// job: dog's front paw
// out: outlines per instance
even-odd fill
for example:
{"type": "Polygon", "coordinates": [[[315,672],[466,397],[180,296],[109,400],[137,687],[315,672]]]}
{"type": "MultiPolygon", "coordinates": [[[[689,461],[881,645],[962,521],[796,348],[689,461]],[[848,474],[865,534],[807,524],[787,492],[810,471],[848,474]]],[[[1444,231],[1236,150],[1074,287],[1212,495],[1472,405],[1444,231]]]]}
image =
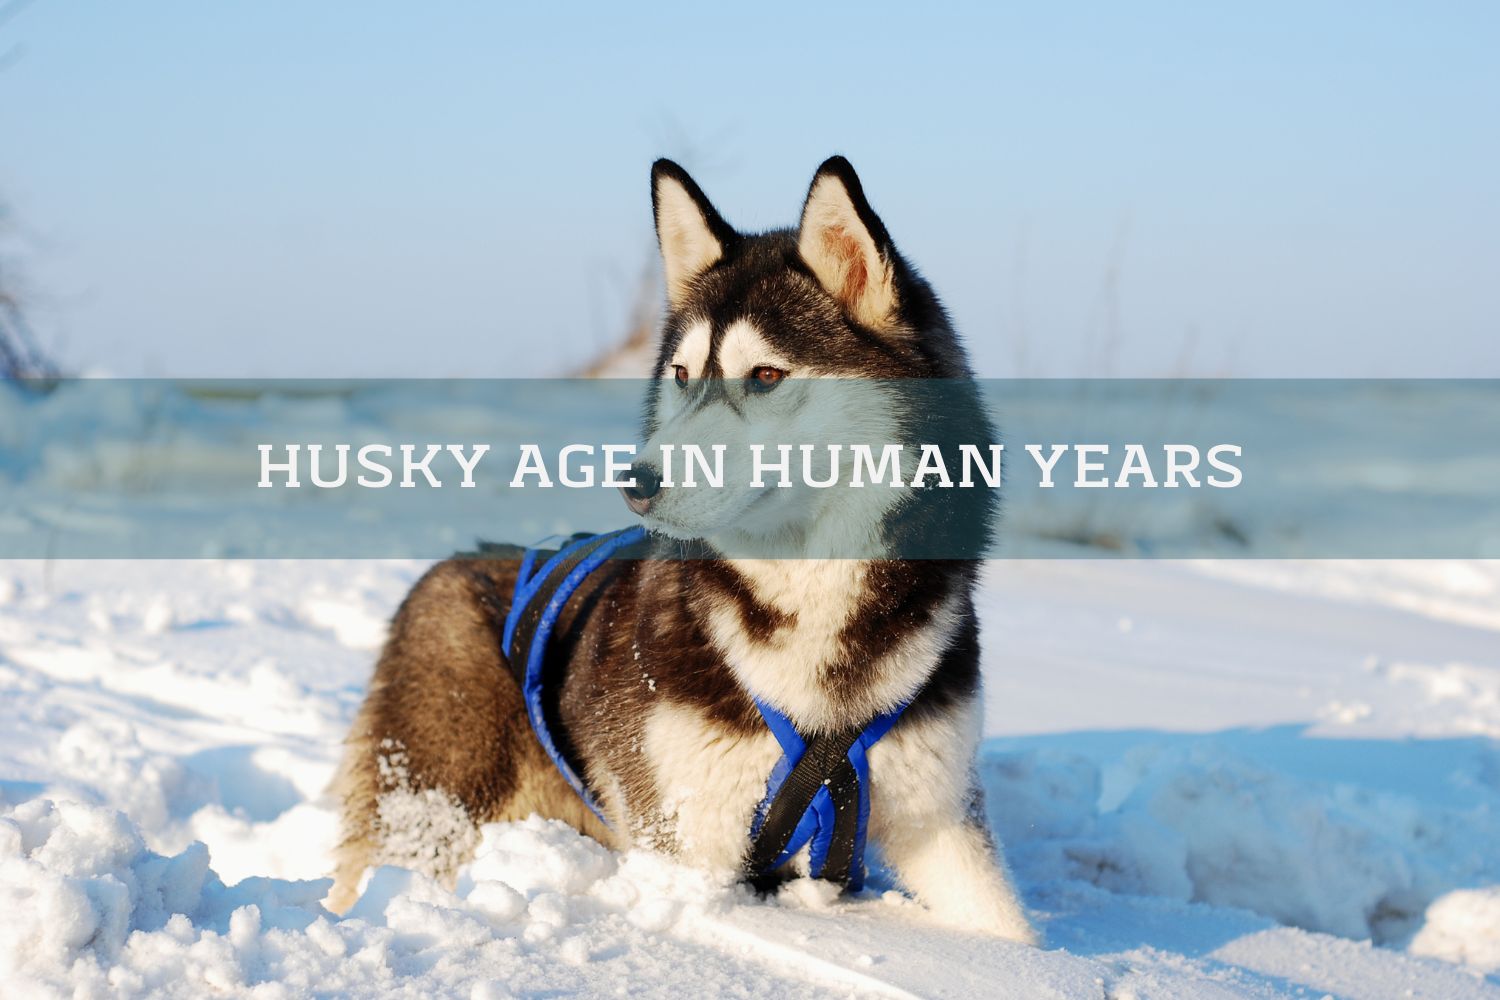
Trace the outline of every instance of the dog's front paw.
{"type": "Polygon", "coordinates": [[[990,929],[990,933],[999,938],[1032,947],[1041,948],[1045,946],[1045,934],[1024,918],[1017,921],[1008,921],[997,927],[990,929]]]}
{"type": "Polygon", "coordinates": [[[1039,948],[1044,945],[1045,936],[1019,908],[1004,906],[984,907],[981,913],[970,913],[962,923],[968,930],[1016,943],[1039,948]]]}
{"type": "Polygon", "coordinates": [[[1019,905],[1010,906],[1010,900],[995,899],[986,901],[968,900],[963,904],[930,907],[939,921],[955,929],[988,936],[1038,948],[1044,945],[1045,938],[1042,932],[1033,925],[1019,905]]]}

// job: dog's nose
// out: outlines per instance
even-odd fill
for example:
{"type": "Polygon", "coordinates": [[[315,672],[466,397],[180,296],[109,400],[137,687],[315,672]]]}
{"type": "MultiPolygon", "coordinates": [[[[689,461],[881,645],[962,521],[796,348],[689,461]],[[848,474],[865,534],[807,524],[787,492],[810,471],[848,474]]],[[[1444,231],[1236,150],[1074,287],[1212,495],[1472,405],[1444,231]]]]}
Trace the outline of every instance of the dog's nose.
{"type": "Polygon", "coordinates": [[[628,507],[637,515],[644,515],[661,488],[660,477],[653,467],[644,463],[635,463],[630,468],[635,485],[620,487],[628,507]]]}

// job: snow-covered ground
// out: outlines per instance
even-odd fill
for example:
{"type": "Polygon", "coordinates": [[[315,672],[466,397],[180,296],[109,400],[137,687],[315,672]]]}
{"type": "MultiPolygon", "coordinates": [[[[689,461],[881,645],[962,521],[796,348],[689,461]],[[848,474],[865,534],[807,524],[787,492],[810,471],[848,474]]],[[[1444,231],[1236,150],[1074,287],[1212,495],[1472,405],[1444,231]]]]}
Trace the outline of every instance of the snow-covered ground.
{"type": "Polygon", "coordinates": [[[1064,997],[1500,997],[1500,563],[997,561],[983,591],[989,736],[983,764],[991,814],[1049,942],[1044,952],[962,935],[929,924],[917,905],[880,885],[856,901],[831,901],[817,884],[796,884],[768,902],[646,854],[613,855],[562,827],[538,821],[491,828],[454,893],[397,870],[377,871],[357,908],[342,921],[321,908],[336,816],[323,792],[391,611],[423,566],[406,562],[0,562],[0,995],[517,996],[530,995],[1064,997]]]}

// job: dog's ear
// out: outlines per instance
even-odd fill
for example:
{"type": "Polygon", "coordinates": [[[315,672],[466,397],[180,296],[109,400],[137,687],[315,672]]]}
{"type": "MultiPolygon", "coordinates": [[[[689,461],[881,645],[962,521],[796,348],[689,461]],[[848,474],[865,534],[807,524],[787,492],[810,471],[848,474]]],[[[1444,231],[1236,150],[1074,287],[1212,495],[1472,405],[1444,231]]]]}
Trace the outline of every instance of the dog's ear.
{"type": "Polygon", "coordinates": [[[695,182],[678,164],[666,159],[658,159],[652,166],[652,198],[657,236],[662,256],[669,304],[674,308],[681,306],[694,279],[723,258],[737,237],[734,231],[720,216],[695,182]]]}
{"type": "Polygon", "coordinates": [[[893,248],[886,229],[867,201],[852,165],[840,155],[826,160],[817,170],[804,205],[798,237],[798,254],[820,283],[858,323],[879,330],[891,324],[896,317],[898,304],[893,248]]]}

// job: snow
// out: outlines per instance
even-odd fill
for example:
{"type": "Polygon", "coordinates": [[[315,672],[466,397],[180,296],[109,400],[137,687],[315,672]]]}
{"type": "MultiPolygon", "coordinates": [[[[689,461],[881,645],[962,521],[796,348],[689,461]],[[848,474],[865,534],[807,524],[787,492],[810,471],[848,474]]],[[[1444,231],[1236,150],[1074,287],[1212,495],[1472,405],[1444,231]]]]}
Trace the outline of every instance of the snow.
{"type": "Polygon", "coordinates": [[[1239,562],[1000,561],[989,566],[979,602],[986,644],[987,741],[980,764],[991,818],[1048,940],[1040,951],[945,930],[880,877],[858,900],[834,900],[823,885],[795,882],[769,901],[649,853],[613,854],[561,825],[538,820],[486,827],[452,891],[398,868],[370,872],[357,906],[342,920],[322,907],[336,818],[325,790],[389,615],[424,566],[406,561],[0,562],[0,996],[508,996],[583,995],[1462,998],[1500,993],[1500,563],[1477,562],[1239,562]]]}
{"type": "Polygon", "coordinates": [[[1424,925],[1411,942],[1411,951],[1416,954],[1427,955],[1467,964],[1489,972],[1500,972],[1500,887],[1490,886],[1482,889],[1457,890],[1444,895],[1429,906],[1424,925]]]}

